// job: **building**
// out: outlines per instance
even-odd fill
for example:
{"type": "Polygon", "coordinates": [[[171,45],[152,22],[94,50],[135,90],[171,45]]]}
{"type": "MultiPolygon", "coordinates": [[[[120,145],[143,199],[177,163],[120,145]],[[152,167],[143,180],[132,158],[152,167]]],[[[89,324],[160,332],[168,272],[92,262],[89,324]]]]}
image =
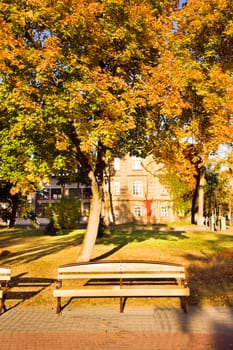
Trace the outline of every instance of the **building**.
{"type": "MultiPolygon", "coordinates": [[[[106,223],[110,223],[121,224],[133,222],[144,223],[166,223],[173,222],[175,219],[172,207],[172,203],[170,195],[167,189],[160,183],[158,176],[162,166],[155,162],[152,156],[143,159],[136,157],[130,157],[129,155],[124,157],[114,158],[113,162],[109,168],[105,179],[103,213],[102,214],[106,223]]],[[[56,178],[52,177],[50,185],[45,185],[42,191],[36,194],[35,202],[36,214],[41,222],[46,216],[45,207],[50,203],[56,202],[61,198],[62,194],[75,196],[81,200],[81,209],[83,221],[87,220],[89,212],[91,193],[91,189],[83,184],[77,183],[59,185],[56,178]]]]}
{"type": "Polygon", "coordinates": [[[62,195],[76,197],[77,199],[81,199],[81,205],[82,221],[86,221],[89,214],[90,203],[91,193],[91,189],[83,184],[79,183],[74,183],[68,184],[64,183],[63,185],[59,184],[58,177],[52,176],[49,184],[45,184],[42,190],[36,193],[34,199],[35,213],[40,223],[48,223],[46,212],[46,208],[49,203],[55,203],[61,199],[62,195]]]}
{"type": "Polygon", "coordinates": [[[161,171],[161,165],[160,165],[154,161],[152,156],[150,156],[145,159],[127,156],[122,158],[115,158],[113,164],[113,170],[105,189],[111,199],[111,205],[109,204],[105,210],[104,216],[108,218],[108,221],[120,224],[132,222],[151,223],[164,223],[173,222],[175,218],[172,208],[172,203],[170,195],[167,189],[160,183],[158,175],[161,171]],[[109,209],[109,208],[112,208],[112,214],[109,209]]]}

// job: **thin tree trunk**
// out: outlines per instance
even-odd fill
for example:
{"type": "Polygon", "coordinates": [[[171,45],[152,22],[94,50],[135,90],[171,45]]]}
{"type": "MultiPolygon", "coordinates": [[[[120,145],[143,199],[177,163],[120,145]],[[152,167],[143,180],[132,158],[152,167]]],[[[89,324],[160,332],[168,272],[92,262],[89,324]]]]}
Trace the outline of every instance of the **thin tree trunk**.
{"type": "Polygon", "coordinates": [[[229,207],[228,214],[229,224],[231,227],[232,221],[232,207],[231,203],[232,199],[230,196],[229,207]]]}
{"type": "Polygon", "coordinates": [[[12,201],[12,210],[10,218],[9,227],[11,228],[15,226],[17,211],[19,202],[19,198],[18,194],[16,194],[11,197],[12,201]]]}
{"type": "Polygon", "coordinates": [[[191,217],[191,222],[192,224],[196,224],[196,209],[198,194],[199,182],[200,178],[199,177],[199,173],[196,177],[196,184],[192,199],[191,217]]]}
{"type": "Polygon", "coordinates": [[[204,225],[204,193],[205,175],[205,167],[201,167],[199,171],[200,173],[199,178],[198,195],[198,204],[197,221],[197,225],[202,226],[204,225]]]}
{"type": "Polygon", "coordinates": [[[192,200],[191,219],[191,223],[193,224],[202,225],[204,224],[203,220],[204,206],[204,190],[205,176],[206,170],[204,166],[198,169],[198,173],[196,177],[196,184],[192,200]]]}
{"type": "Polygon", "coordinates": [[[109,226],[109,224],[115,224],[115,218],[113,206],[112,197],[111,187],[111,183],[110,174],[107,178],[108,184],[108,190],[109,191],[105,192],[105,211],[106,215],[105,220],[106,225],[109,226]]]}
{"type": "Polygon", "coordinates": [[[94,248],[97,236],[100,218],[102,201],[102,186],[98,184],[96,179],[94,173],[91,171],[89,175],[91,182],[92,196],[90,206],[90,213],[88,221],[87,229],[82,246],[81,251],[78,257],[77,261],[80,262],[86,262],[90,261],[94,248]]]}

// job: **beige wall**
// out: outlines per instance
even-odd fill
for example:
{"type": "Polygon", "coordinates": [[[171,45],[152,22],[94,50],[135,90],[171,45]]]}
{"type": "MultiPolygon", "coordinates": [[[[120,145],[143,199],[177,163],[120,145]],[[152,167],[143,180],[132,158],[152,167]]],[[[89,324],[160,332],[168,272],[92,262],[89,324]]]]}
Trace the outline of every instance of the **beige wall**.
{"type": "MultiPolygon", "coordinates": [[[[115,223],[118,224],[130,222],[157,223],[165,223],[174,221],[174,217],[172,209],[172,205],[170,196],[167,190],[163,187],[159,181],[158,176],[162,166],[154,162],[152,156],[141,160],[141,168],[135,169],[132,168],[133,161],[131,157],[128,156],[119,160],[119,170],[114,170],[111,179],[110,189],[112,197],[112,203],[114,211],[115,223]],[[147,205],[146,198],[151,201],[151,215],[147,217],[147,205]],[[137,194],[133,194],[133,183],[138,182],[137,186],[139,190],[137,194]],[[120,191],[116,194],[115,186],[120,191]]],[[[108,204],[104,214],[106,220],[106,214],[111,222],[112,220],[108,204]]]]}
{"type": "MultiPolygon", "coordinates": [[[[110,186],[106,180],[105,193],[105,201],[103,204],[103,215],[106,223],[114,223],[119,224],[132,222],[147,223],[167,223],[175,221],[175,219],[172,208],[172,202],[167,189],[163,187],[159,181],[158,175],[161,170],[162,166],[155,162],[152,157],[140,160],[141,165],[140,169],[133,169],[132,164],[132,158],[128,156],[118,160],[119,170],[114,170],[114,162],[110,170],[111,175],[110,186]],[[151,201],[151,215],[147,217],[146,198],[151,201]],[[141,188],[135,188],[142,191],[134,195],[132,189],[135,182],[141,185],[141,188]],[[118,186],[119,193],[116,194],[116,183],[118,186]],[[112,207],[111,205],[110,196],[112,199],[112,207]]],[[[76,184],[65,185],[63,189],[65,193],[72,193],[75,189],[80,192],[81,204],[81,209],[83,216],[87,217],[89,213],[90,194],[85,186],[76,184]]],[[[43,188],[49,191],[49,198],[37,197],[37,210],[41,212],[40,208],[49,203],[54,201],[59,200],[59,193],[56,198],[56,189],[61,189],[61,185],[57,185],[57,180],[53,178],[49,184],[43,188]]]]}

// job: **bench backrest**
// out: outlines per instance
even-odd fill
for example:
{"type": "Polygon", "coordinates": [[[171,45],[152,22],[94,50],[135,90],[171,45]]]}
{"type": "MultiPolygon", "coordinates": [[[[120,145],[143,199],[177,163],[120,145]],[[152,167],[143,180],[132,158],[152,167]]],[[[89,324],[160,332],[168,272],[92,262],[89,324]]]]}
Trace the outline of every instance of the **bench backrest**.
{"type": "Polygon", "coordinates": [[[2,280],[3,281],[9,281],[11,278],[11,268],[9,267],[4,266],[0,266],[0,284],[2,280]]]}
{"type": "Polygon", "coordinates": [[[170,278],[185,279],[185,269],[183,265],[174,264],[157,262],[143,261],[97,261],[95,262],[70,264],[61,266],[58,269],[58,279],[87,278],[97,279],[100,278],[148,278],[152,277],[165,278],[170,278]]]}

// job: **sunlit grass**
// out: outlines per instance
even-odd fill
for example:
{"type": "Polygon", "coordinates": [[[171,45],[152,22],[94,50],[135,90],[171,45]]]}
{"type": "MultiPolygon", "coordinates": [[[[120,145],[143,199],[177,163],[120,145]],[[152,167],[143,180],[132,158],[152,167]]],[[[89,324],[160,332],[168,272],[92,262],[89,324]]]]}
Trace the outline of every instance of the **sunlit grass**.
{"type": "MultiPolygon", "coordinates": [[[[190,304],[233,305],[233,231],[218,233],[203,231],[185,230],[181,227],[171,228],[164,225],[158,226],[129,226],[125,225],[106,230],[104,237],[97,240],[92,258],[115,259],[129,259],[150,260],[172,262],[185,264],[191,291],[190,304]]],[[[7,301],[8,305],[42,305],[50,308],[55,306],[55,301],[52,294],[58,266],[63,264],[75,262],[79,253],[85,230],[73,230],[64,235],[58,236],[45,235],[44,230],[26,229],[13,229],[1,228],[0,233],[0,265],[11,265],[13,278],[11,293],[7,301]]],[[[111,302],[106,300],[102,301],[89,300],[87,304],[92,303],[111,302]]],[[[144,301],[134,300],[130,302],[141,303],[144,301]]],[[[82,301],[84,305],[87,303],[82,301]]]]}

